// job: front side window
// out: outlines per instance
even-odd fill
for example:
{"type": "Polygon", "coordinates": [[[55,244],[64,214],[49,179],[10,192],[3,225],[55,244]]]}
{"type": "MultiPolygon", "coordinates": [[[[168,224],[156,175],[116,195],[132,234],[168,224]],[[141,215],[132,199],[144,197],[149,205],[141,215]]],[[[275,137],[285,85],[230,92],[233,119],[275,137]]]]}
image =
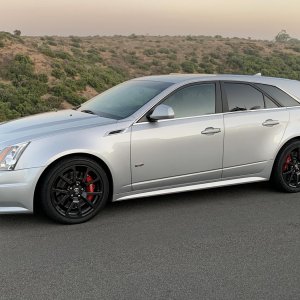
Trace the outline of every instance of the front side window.
{"type": "Polygon", "coordinates": [[[175,118],[180,118],[198,116],[215,113],[216,109],[216,91],[215,84],[211,83],[202,84],[185,87],[174,93],[165,100],[163,104],[170,106],[174,110],[175,118]]]}
{"type": "Polygon", "coordinates": [[[83,104],[79,109],[80,111],[93,113],[103,117],[119,120],[130,116],[152,99],[170,86],[172,85],[172,83],[155,81],[139,80],[132,80],[119,85],[93,98],[89,101],[83,104]]]}
{"type": "Polygon", "coordinates": [[[233,83],[224,83],[224,86],[227,97],[229,111],[232,112],[237,111],[252,110],[261,109],[265,108],[264,95],[256,89],[251,86],[247,84],[233,83]]]}

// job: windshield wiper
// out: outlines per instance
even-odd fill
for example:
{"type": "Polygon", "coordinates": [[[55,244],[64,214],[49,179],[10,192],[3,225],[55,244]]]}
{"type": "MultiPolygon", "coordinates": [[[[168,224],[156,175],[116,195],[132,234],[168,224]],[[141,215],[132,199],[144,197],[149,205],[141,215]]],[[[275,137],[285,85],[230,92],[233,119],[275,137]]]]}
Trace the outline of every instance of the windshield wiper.
{"type": "Polygon", "coordinates": [[[81,106],[82,105],[78,105],[74,107],[73,106],[72,110],[78,110],[81,106]]]}
{"type": "Polygon", "coordinates": [[[84,109],[86,110],[81,110],[81,112],[95,115],[95,112],[91,111],[92,110],[84,109]]]}

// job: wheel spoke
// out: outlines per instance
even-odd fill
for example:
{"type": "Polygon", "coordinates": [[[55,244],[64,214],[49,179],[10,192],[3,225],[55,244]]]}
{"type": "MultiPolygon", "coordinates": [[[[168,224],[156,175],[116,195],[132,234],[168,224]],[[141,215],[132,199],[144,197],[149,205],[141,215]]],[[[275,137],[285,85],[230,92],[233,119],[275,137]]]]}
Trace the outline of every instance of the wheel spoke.
{"type": "Polygon", "coordinates": [[[94,209],[94,204],[90,201],[84,196],[82,194],[82,198],[84,202],[90,206],[90,207],[94,209]]]}
{"type": "Polygon", "coordinates": [[[292,169],[288,171],[281,174],[285,177],[287,177],[287,175],[291,174],[293,171],[293,169],[292,169]]]}
{"type": "Polygon", "coordinates": [[[65,195],[64,197],[60,199],[57,203],[57,205],[64,205],[66,200],[69,199],[69,195],[65,195]]]}
{"type": "Polygon", "coordinates": [[[57,193],[66,194],[68,193],[68,190],[56,188],[53,188],[52,191],[57,193]]]}
{"type": "Polygon", "coordinates": [[[60,178],[70,185],[72,184],[72,181],[64,176],[62,175],[60,175],[59,178],[60,178]]]}
{"type": "Polygon", "coordinates": [[[72,201],[66,212],[66,215],[70,215],[69,214],[74,205],[74,201],[73,203],[72,201]]]}
{"type": "Polygon", "coordinates": [[[288,185],[290,185],[293,177],[294,177],[295,173],[294,169],[293,172],[292,172],[290,177],[288,181],[288,185]]]}
{"type": "Polygon", "coordinates": [[[73,182],[75,182],[77,178],[76,167],[77,166],[73,166],[72,168],[73,176],[73,182]]]}
{"type": "Polygon", "coordinates": [[[97,178],[92,180],[93,181],[85,182],[85,185],[88,186],[91,184],[94,184],[100,181],[100,179],[98,176],[97,178]]]}
{"type": "Polygon", "coordinates": [[[90,171],[90,170],[91,169],[87,168],[83,178],[83,181],[86,182],[87,181],[87,177],[90,171]]]}
{"type": "Polygon", "coordinates": [[[82,210],[79,202],[78,205],[78,215],[81,216],[82,214],[82,210]]]}
{"type": "Polygon", "coordinates": [[[86,192],[87,195],[99,195],[103,194],[103,192],[86,192]]]}

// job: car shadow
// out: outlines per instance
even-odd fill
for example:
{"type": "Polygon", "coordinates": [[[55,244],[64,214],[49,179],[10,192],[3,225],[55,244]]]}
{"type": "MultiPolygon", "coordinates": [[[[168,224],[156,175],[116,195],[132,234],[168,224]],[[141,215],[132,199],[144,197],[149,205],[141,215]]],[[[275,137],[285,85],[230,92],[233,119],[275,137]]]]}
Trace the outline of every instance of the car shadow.
{"type": "MultiPolygon", "coordinates": [[[[272,188],[268,182],[263,182],[261,183],[256,183],[218,188],[171,194],[167,195],[135,199],[109,203],[104,210],[88,223],[98,221],[104,218],[109,218],[124,214],[138,210],[161,209],[166,209],[170,208],[175,209],[179,206],[186,206],[197,203],[229,201],[240,201],[246,196],[253,195],[253,197],[260,197],[278,193],[277,191],[272,188]]],[[[34,226],[38,225],[51,226],[61,225],[54,222],[48,218],[41,212],[34,214],[10,214],[0,215],[0,227],[7,226],[34,226]]]]}

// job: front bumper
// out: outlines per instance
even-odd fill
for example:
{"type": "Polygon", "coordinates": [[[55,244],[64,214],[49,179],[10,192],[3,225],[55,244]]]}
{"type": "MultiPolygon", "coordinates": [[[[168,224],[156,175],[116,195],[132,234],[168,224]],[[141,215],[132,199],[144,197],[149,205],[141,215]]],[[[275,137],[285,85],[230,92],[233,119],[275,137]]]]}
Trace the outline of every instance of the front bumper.
{"type": "Polygon", "coordinates": [[[33,213],[33,204],[35,188],[38,180],[43,171],[44,168],[32,168],[28,169],[9,171],[0,171],[0,214],[11,213],[33,213]]]}

